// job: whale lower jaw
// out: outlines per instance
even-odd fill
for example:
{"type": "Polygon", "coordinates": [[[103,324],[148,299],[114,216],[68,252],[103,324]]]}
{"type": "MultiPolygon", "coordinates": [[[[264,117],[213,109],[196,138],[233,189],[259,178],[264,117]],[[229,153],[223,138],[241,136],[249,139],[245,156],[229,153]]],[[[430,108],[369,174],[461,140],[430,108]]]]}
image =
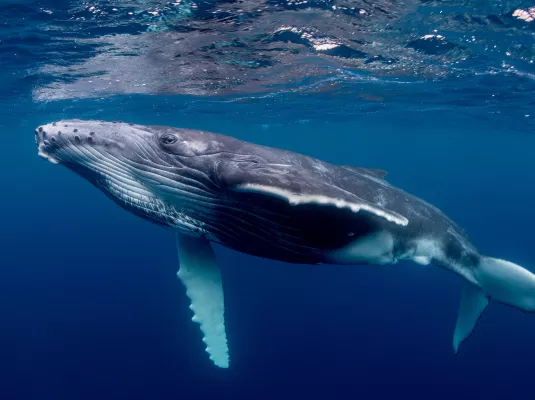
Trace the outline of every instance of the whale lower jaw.
{"type": "Polygon", "coordinates": [[[190,199],[191,195],[186,188],[179,190],[163,199],[149,186],[158,182],[156,177],[149,171],[138,169],[126,160],[104,154],[93,147],[82,144],[67,144],[53,156],[41,150],[37,153],[42,157],[47,159],[55,164],[61,163],[66,165],[101,189],[108,197],[123,208],[145,219],[155,223],[176,229],[182,232],[203,233],[203,224],[196,219],[181,211],[177,205],[188,202],[195,205],[196,200],[190,199]]]}
{"type": "Polygon", "coordinates": [[[104,155],[90,146],[78,145],[72,145],[64,147],[58,155],[59,161],[68,165],[72,165],[74,160],[77,163],[73,170],[84,176],[91,176],[95,178],[89,180],[98,187],[115,202],[125,209],[143,217],[165,225],[175,226],[179,224],[180,220],[174,209],[158,198],[145,184],[141,183],[129,164],[117,158],[104,155]]]}

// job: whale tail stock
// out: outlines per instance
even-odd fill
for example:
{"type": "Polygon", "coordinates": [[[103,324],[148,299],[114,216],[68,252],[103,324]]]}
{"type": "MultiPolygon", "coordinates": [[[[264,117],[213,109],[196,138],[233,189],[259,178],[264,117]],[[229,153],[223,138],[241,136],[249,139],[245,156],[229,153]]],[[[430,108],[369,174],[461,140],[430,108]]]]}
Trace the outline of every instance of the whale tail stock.
{"type": "Polygon", "coordinates": [[[520,266],[511,262],[495,258],[482,256],[472,272],[473,277],[476,284],[466,283],[462,296],[453,341],[454,350],[457,354],[459,346],[472,332],[483,311],[491,299],[527,312],[535,312],[535,274],[520,266]]]}

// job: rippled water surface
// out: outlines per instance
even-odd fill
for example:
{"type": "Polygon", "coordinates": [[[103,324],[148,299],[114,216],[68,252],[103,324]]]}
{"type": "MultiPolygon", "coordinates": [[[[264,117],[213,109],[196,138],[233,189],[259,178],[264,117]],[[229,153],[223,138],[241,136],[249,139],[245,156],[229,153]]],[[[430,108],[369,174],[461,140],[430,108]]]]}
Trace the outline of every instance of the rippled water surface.
{"type": "Polygon", "coordinates": [[[232,99],[244,102],[268,98],[267,103],[277,104],[277,99],[283,99],[279,112],[288,112],[287,101],[295,104],[294,115],[303,112],[302,101],[319,101],[322,119],[394,107],[419,110],[454,109],[484,118],[505,114],[517,125],[530,124],[535,74],[534,9],[530,1],[490,1],[468,0],[420,1],[416,0],[338,1],[311,0],[179,1],[134,0],[128,1],[6,1],[0,4],[0,64],[6,76],[2,91],[9,98],[26,95],[38,103],[60,99],[101,98],[122,94],[179,95],[194,96],[191,101],[211,99],[232,99]]]}

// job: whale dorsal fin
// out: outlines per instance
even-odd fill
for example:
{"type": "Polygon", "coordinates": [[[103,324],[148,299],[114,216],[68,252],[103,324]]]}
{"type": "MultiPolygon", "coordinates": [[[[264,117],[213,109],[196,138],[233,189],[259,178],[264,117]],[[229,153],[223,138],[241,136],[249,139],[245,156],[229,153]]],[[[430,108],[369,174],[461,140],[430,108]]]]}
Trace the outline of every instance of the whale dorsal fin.
{"type": "Polygon", "coordinates": [[[293,206],[307,205],[312,206],[321,206],[332,211],[345,209],[357,213],[362,212],[371,214],[402,226],[406,226],[409,222],[407,218],[396,212],[385,208],[360,197],[356,194],[343,189],[337,186],[322,175],[315,174],[308,170],[297,165],[269,164],[258,164],[234,162],[229,162],[220,166],[218,170],[219,176],[219,181],[229,189],[239,192],[254,193],[284,200],[293,206]]]}
{"type": "Polygon", "coordinates": [[[365,173],[381,179],[383,179],[387,176],[388,172],[384,170],[380,169],[367,168],[359,167],[347,166],[345,165],[341,167],[343,168],[350,171],[358,173],[365,173]]]}

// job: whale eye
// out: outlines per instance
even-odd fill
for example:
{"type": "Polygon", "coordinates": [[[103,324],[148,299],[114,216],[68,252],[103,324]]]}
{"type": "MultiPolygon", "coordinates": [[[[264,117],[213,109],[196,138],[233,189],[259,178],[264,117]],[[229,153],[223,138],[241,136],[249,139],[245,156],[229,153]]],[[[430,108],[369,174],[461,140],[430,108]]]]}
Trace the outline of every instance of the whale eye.
{"type": "Polygon", "coordinates": [[[160,138],[161,143],[165,145],[168,145],[176,143],[178,141],[178,137],[176,135],[169,133],[162,135],[160,138]]]}

